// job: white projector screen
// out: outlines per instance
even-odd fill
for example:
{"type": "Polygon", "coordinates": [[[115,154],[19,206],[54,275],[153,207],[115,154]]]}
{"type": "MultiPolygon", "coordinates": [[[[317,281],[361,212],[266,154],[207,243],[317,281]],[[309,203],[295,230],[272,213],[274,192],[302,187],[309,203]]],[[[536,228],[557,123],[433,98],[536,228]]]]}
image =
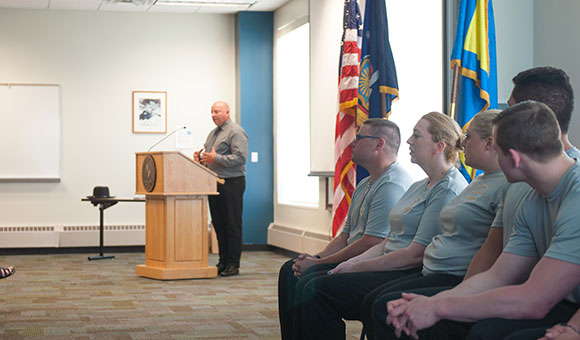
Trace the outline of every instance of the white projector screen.
{"type": "Polygon", "coordinates": [[[52,182],[60,181],[61,130],[60,111],[60,89],[59,85],[41,84],[0,84],[0,155],[2,159],[0,169],[0,181],[7,182],[45,181],[52,182]]]}

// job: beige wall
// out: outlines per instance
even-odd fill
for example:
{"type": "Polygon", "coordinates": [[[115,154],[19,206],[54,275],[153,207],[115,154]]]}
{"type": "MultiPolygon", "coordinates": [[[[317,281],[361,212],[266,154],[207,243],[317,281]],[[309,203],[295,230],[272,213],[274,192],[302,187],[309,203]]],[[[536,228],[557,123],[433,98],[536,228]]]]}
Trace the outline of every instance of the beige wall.
{"type": "MultiPolygon", "coordinates": [[[[295,206],[277,204],[276,191],[274,201],[274,223],[302,230],[310,231],[322,234],[328,234],[331,223],[331,213],[327,211],[324,205],[325,190],[324,179],[320,179],[319,184],[320,206],[316,208],[299,207],[295,206]]],[[[278,30],[287,27],[293,23],[309,15],[309,0],[294,0],[274,12],[274,23],[275,35],[278,30]]],[[[312,102],[318,100],[311,95],[311,105],[317,105],[312,102]]],[[[311,52],[317,47],[311,45],[311,52]]]]}
{"type": "MultiPolygon", "coordinates": [[[[135,152],[145,151],[165,134],[132,134],[131,95],[133,90],[147,90],[168,91],[168,132],[185,124],[192,130],[194,146],[201,146],[208,132],[213,126],[209,116],[211,102],[218,99],[228,100],[235,109],[235,54],[234,15],[218,15],[86,12],[76,11],[52,11],[0,10],[0,82],[25,83],[56,83],[61,85],[62,151],[61,183],[0,183],[0,226],[61,225],[93,225],[98,223],[98,211],[80,198],[92,193],[93,185],[109,185],[112,194],[121,197],[133,197],[135,190],[135,152]]],[[[121,203],[106,212],[106,222],[114,224],[144,224],[144,204],[121,203]]],[[[174,137],[157,146],[156,150],[174,149],[174,137]]]]}
{"type": "Polygon", "coordinates": [[[576,16],[580,11],[580,2],[575,0],[562,0],[555,2],[544,0],[535,0],[534,5],[534,65],[539,66],[548,65],[563,68],[570,77],[575,93],[576,103],[568,133],[571,142],[578,147],[580,146],[580,97],[580,67],[577,62],[580,51],[580,41],[576,35],[580,30],[580,22],[576,16]]]}

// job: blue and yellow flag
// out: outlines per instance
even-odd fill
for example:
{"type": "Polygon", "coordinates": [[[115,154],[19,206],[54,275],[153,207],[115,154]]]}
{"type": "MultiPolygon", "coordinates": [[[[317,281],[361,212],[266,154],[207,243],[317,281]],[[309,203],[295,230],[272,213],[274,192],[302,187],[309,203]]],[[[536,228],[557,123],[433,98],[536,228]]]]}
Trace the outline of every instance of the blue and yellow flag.
{"type": "MultiPolygon", "coordinates": [[[[367,0],[365,10],[359,79],[357,118],[357,126],[361,126],[366,119],[372,118],[389,117],[391,110],[391,104],[398,96],[398,84],[395,65],[389,41],[386,5],[384,0],[367,0]]],[[[357,182],[369,175],[360,165],[357,169],[357,182]]]]}
{"type": "MultiPolygon", "coordinates": [[[[457,109],[457,120],[463,131],[465,132],[474,116],[478,113],[490,109],[497,109],[497,75],[495,29],[492,0],[461,0],[458,17],[456,36],[451,57],[451,68],[458,64],[460,75],[457,109]]],[[[475,170],[464,164],[464,157],[462,153],[460,170],[469,182],[475,175],[475,170]]]]}

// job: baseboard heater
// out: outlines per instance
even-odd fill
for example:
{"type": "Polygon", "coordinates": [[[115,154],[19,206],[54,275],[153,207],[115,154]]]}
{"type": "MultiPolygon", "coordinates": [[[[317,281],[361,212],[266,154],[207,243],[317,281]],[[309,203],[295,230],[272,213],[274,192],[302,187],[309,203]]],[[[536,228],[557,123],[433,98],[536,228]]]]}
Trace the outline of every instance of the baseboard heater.
{"type": "MultiPolygon", "coordinates": [[[[81,225],[61,226],[0,226],[0,248],[24,248],[95,247],[99,245],[99,225],[81,225]]],[[[145,225],[105,225],[104,246],[140,246],[145,245],[145,225]]]]}
{"type": "Polygon", "coordinates": [[[330,242],[330,236],[326,234],[309,231],[296,227],[286,226],[274,223],[271,223],[268,228],[267,243],[270,245],[285,249],[299,253],[305,252],[308,253],[316,253],[325,247],[330,242]]]}

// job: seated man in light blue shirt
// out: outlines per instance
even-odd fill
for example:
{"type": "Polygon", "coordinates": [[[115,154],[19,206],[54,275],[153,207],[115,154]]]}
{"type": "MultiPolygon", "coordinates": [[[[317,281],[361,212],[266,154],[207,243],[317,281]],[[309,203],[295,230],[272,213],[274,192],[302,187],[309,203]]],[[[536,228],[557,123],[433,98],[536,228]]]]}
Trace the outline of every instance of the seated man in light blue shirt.
{"type": "Polygon", "coordinates": [[[522,329],[554,324],[555,320],[568,320],[580,306],[580,228],[576,225],[580,219],[580,164],[564,153],[560,135],[560,130],[553,112],[544,104],[536,102],[524,102],[506,109],[494,121],[495,146],[501,167],[509,182],[526,181],[534,190],[525,195],[515,218],[513,232],[507,245],[501,255],[489,270],[474,276],[454,288],[429,298],[414,294],[403,294],[403,298],[387,302],[387,322],[392,324],[394,332],[417,338],[419,334],[430,339],[457,338],[478,339],[499,339],[522,329]],[[500,329],[503,334],[487,334],[486,329],[500,329]]]}
{"type": "Polygon", "coordinates": [[[344,228],[325,248],[315,255],[301,254],[295,259],[287,261],[280,270],[278,285],[279,314],[282,340],[292,339],[295,314],[299,311],[295,307],[299,299],[300,291],[298,277],[301,285],[320,273],[324,274],[341,262],[347,260],[364,252],[377,244],[381,243],[390,231],[389,216],[390,211],[412,183],[412,179],[396,161],[400,142],[400,131],[396,124],[388,120],[375,118],[366,120],[359,130],[353,143],[352,160],[358,165],[367,169],[370,175],[359,183],[354,191],[344,228]]]}

